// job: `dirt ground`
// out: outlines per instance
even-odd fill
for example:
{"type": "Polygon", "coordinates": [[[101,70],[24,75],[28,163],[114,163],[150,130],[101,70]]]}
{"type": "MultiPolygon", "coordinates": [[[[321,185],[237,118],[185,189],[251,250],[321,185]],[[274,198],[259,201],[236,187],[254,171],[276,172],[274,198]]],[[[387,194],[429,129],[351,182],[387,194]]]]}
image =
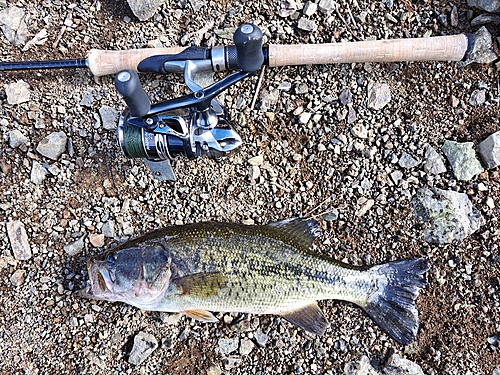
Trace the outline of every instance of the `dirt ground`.
{"type": "MultiPolygon", "coordinates": [[[[469,181],[457,181],[448,162],[446,173],[432,177],[421,168],[403,169],[392,160],[407,152],[422,160],[425,143],[439,151],[446,139],[477,144],[500,129],[498,111],[500,100],[498,69],[493,65],[473,65],[458,69],[455,62],[412,62],[266,68],[258,91],[259,72],[220,96],[229,118],[244,140],[241,151],[220,161],[177,159],[171,162],[177,181],[158,182],[141,160],[125,159],[117,144],[114,131],[102,129],[98,111],[104,105],[123,111],[125,104],[113,88],[113,77],[94,78],[86,69],[45,71],[1,72],[2,85],[25,80],[30,86],[31,100],[18,105],[8,105],[4,85],[0,87],[1,134],[0,205],[0,374],[166,373],[205,374],[312,374],[342,374],[345,364],[366,354],[378,370],[394,352],[420,365],[425,374],[491,374],[500,364],[497,345],[500,334],[500,261],[498,246],[500,231],[500,170],[488,169],[469,181]],[[311,337],[281,318],[243,314],[219,314],[218,324],[204,324],[176,315],[141,311],[123,304],[83,300],[75,294],[87,281],[86,260],[104,250],[89,243],[92,235],[102,233],[105,222],[114,222],[115,234],[105,238],[105,248],[164,225],[214,220],[263,224],[297,216],[319,215],[337,208],[339,219],[321,222],[325,233],[316,243],[315,251],[353,264],[367,265],[416,256],[426,256],[432,265],[427,284],[418,300],[421,324],[417,340],[408,347],[401,346],[382,332],[357,307],[338,301],[319,302],[332,326],[324,337],[311,337]],[[424,242],[422,224],[416,220],[410,199],[418,188],[431,186],[465,192],[486,221],[479,230],[461,242],[440,247],[424,242]],[[33,255],[29,260],[14,260],[5,223],[15,220],[23,221],[33,255]],[[41,140],[56,130],[66,132],[71,145],[56,162],[42,156],[35,150],[41,140]],[[127,362],[135,336],[140,330],[153,334],[160,346],[139,366],[127,362]],[[367,107],[367,82],[386,82],[391,89],[391,102],[380,111],[367,107]],[[222,354],[218,341],[224,337],[254,344],[250,354],[222,354]],[[351,90],[356,122],[347,123],[347,109],[337,97],[346,88],[351,90]],[[53,171],[38,185],[30,180],[34,160],[53,171]],[[10,148],[7,132],[18,128],[29,140],[22,147],[10,148]],[[260,176],[251,180],[249,158],[263,154],[260,176]],[[486,87],[486,103],[470,105],[471,93],[479,87],[486,87]],[[85,246],[77,255],[69,256],[63,247],[83,237],[85,246]],[[355,138],[350,128],[361,123],[369,131],[366,138],[355,138]],[[304,124],[299,122],[300,108],[318,117],[304,124]],[[366,199],[374,199],[375,205],[364,215],[357,215],[366,199]],[[17,269],[25,272],[21,285],[15,286],[11,280],[17,269]],[[388,176],[397,169],[404,175],[396,185],[388,176]],[[92,96],[91,105],[81,104],[85,94],[92,96]],[[291,84],[290,91],[279,88],[283,81],[291,84]],[[491,197],[494,208],[485,203],[491,197]],[[257,105],[250,108],[254,95],[257,105]]],[[[318,25],[315,31],[302,31],[298,26],[304,10],[285,18],[280,12],[287,3],[215,1],[166,2],[151,20],[139,22],[125,1],[67,2],[48,0],[28,2],[7,2],[7,6],[20,6],[29,16],[26,21],[32,37],[44,27],[48,34],[46,43],[23,52],[0,35],[2,61],[84,58],[90,49],[122,49],[195,44],[207,46],[231,43],[218,32],[251,21],[263,28],[267,43],[316,43],[458,34],[476,31],[469,22],[482,12],[461,1],[395,1],[390,8],[385,2],[340,1],[338,10],[325,14],[318,10],[308,18],[318,25]],[[459,22],[453,27],[450,18],[455,6],[459,22]]],[[[140,77],[153,102],[186,93],[181,76],[144,74],[140,77]]],[[[492,24],[486,25],[494,37],[498,36],[498,27],[492,24]]]]}

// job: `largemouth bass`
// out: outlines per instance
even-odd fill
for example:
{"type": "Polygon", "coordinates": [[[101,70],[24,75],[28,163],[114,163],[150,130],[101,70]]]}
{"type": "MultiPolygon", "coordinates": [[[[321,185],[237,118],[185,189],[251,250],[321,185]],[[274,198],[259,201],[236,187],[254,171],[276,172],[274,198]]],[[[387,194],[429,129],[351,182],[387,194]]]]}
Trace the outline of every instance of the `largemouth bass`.
{"type": "Polygon", "coordinates": [[[314,334],[323,335],[329,324],[317,304],[317,300],[334,299],[348,301],[360,306],[379,327],[401,344],[410,344],[416,336],[418,327],[418,314],[415,304],[419,292],[425,285],[424,275],[429,269],[428,262],[423,258],[396,261],[370,267],[355,267],[310,252],[314,240],[320,233],[318,223],[310,219],[292,219],[262,226],[252,226],[212,222],[166,227],[129,241],[105,253],[102,258],[88,260],[90,285],[80,292],[83,297],[109,301],[119,301],[147,310],[171,312],[182,312],[191,317],[206,322],[218,321],[211,312],[238,312],[278,315],[314,334]]]}

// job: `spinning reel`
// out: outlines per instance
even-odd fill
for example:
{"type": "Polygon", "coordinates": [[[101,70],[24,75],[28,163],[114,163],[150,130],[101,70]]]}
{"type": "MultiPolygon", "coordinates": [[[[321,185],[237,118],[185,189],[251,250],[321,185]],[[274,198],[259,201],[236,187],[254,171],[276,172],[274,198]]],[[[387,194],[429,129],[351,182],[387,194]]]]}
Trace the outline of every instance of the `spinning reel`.
{"type": "Polygon", "coordinates": [[[210,49],[197,47],[190,47],[175,55],[159,55],[148,57],[140,62],[137,69],[140,72],[150,72],[164,74],[172,72],[182,72],[187,86],[193,93],[151,105],[150,100],[142,87],[137,73],[133,70],[122,70],[115,77],[115,87],[123,97],[128,107],[119,118],[117,133],[120,146],[125,155],[130,158],[145,158],[155,160],[168,160],[183,155],[191,159],[201,156],[220,158],[236,150],[242,143],[242,139],[224,117],[224,110],[216,97],[230,86],[249,76],[261,67],[265,59],[262,44],[262,31],[253,24],[243,24],[236,31],[233,38],[235,46],[215,47],[210,49]],[[193,80],[196,72],[207,71],[220,72],[226,70],[238,70],[204,89],[193,80]]]}

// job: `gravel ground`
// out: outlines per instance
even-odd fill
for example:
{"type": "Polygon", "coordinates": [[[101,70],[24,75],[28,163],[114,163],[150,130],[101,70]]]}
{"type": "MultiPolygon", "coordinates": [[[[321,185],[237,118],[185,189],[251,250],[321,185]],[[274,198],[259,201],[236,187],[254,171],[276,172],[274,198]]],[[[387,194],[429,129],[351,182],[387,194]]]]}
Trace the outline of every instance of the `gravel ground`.
{"type": "MultiPolygon", "coordinates": [[[[405,152],[422,161],[426,144],[430,144],[444,159],[441,148],[445,140],[478,143],[499,129],[499,75],[494,65],[473,65],[459,69],[455,63],[359,64],[265,69],[260,90],[256,93],[258,74],[228,90],[220,99],[245,142],[240,152],[219,162],[205,159],[172,161],[177,182],[158,182],[141,160],[126,160],[117,146],[114,132],[100,119],[101,108],[125,109],[113,87],[113,76],[94,79],[87,70],[1,73],[3,85],[24,81],[29,87],[30,99],[20,104],[7,104],[7,87],[0,87],[0,187],[0,275],[0,373],[66,373],[183,373],[187,374],[342,373],[347,363],[365,355],[377,369],[395,352],[419,365],[426,374],[491,374],[498,365],[500,293],[498,242],[500,233],[500,174],[498,168],[488,169],[468,181],[457,181],[448,162],[446,172],[434,175],[425,172],[421,163],[406,169],[398,162],[405,152]],[[339,213],[322,221],[324,233],[314,250],[353,264],[371,264],[414,256],[427,256],[432,264],[427,286],[418,301],[422,325],[416,343],[404,348],[385,335],[356,307],[335,300],[319,303],[332,325],[323,338],[312,337],[278,317],[219,313],[219,324],[201,324],[183,316],[140,311],[125,305],[79,299],[75,292],[87,283],[86,260],[110,246],[160,226],[212,220],[263,224],[297,216],[328,212],[339,213]],[[486,221],[478,231],[459,243],[439,247],[424,242],[422,226],[413,213],[411,198],[420,187],[436,187],[466,193],[486,221]],[[7,234],[8,222],[21,221],[32,253],[30,259],[16,259],[7,234]],[[36,152],[44,137],[62,131],[68,140],[64,152],[55,161],[36,152]],[[369,108],[367,90],[370,82],[389,85],[391,101],[381,109],[369,108]],[[140,365],[131,351],[137,336],[154,350],[140,365]],[[19,146],[10,144],[14,128],[26,137],[19,146]],[[476,89],[484,90],[484,103],[470,103],[476,89]],[[264,157],[255,167],[247,161],[254,156],[264,157]],[[255,109],[250,108],[254,94],[257,98],[255,109]]],[[[1,60],[84,58],[91,48],[115,49],[196,44],[207,46],[228,43],[221,32],[249,20],[259,25],[271,43],[314,43],[425,36],[474,32],[470,20],[484,12],[468,7],[465,2],[423,1],[379,2],[343,0],[337,10],[328,13],[297,3],[297,10],[286,12],[287,3],[212,1],[166,2],[150,20],[140,23],[124,1],[80,2],[69,4],[56,0],[9,3],[0,1],[0,7],[18,5],[27,15],[28,41],[45,28],[47,39],[23,52],[0,34],[1,60]]],[[[180,76],[142,75],[146,91],[155,100],[185,93],[180,76]]],[[[490,23],[489,30],[496,37],[499,28],[490,23]]]]}

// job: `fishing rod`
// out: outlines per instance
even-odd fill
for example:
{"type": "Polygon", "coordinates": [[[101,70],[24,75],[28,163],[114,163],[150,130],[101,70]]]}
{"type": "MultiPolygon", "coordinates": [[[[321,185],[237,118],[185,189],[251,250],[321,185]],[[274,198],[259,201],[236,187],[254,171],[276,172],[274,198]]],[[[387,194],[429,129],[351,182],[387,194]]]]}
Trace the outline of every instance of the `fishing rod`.
{"type": "Polygon", "coordinates": [[[191,46],[185,47],[138,49],[119,51],[91,50],[87,58],[69,60],[12,62],[0,62],[0,71],[44,69],[88,68],[94,76],[115,74],[115,88],[123,96],[128,108],[120,116],[117,129],[117,137],[122,150],[128,158],[144,158],[152,160],[169,160],[181,155],[192,159],[202,156],[217,158],[230,154],[242,144],[242,139],[224,117],[224,109],[215,97],[226,89],[254,73],[264,65],[271,67],[303,65],[378,62],[425,61],[460,61],[469,59],[477,41],[473,34],[464,34],[423,38],[380,40],[319,44],[274,45],[262,46],[263,34],[257,26],[247,23],[237,28],[233,37],[234,45],[208,48],[191,46]],[[185,83],[193,93],[153,104],[143,89],[137,73],[183,73],[185,83]],[[220,72],[235,71],[204,89],[194,81],[196,73],[204,71],[220,72]]]}

